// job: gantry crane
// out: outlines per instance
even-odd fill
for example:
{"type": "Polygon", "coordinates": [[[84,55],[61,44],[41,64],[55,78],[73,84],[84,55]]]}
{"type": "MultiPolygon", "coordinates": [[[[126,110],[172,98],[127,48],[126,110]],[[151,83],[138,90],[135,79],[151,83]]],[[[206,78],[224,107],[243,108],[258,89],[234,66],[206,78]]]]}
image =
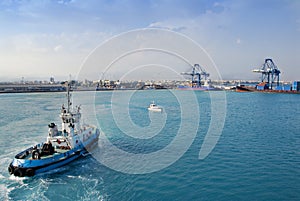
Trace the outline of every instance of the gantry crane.
{"type": "Polygon", "coordinates": [[[180,74],[184,75],[188,75],[192,77],[192,87],[201,87],[201,85],[202,75],[204,78],[204,80],[207,80],[207,76],[208,78],[210,74],[205,71],[199,64],[194,64],[194,66],[192,68],[192,72],[184,72],[180,74]]]}
{"type": "Polygon", "coordinates": [[[261,81],[262,82],[264,82],[268,84],[269,89],[271,89],[273,88],[273,84],[276,83],[276,86],[279,86],[279,81],[280,73],[281,73],[277,66],[276,66],[272,60],[272,59],[267,58],[269,59],[265,59],[265,63],[262,65],[261,69],[254,69],[253,72],[260,73],[262,74],[261,81]]]}

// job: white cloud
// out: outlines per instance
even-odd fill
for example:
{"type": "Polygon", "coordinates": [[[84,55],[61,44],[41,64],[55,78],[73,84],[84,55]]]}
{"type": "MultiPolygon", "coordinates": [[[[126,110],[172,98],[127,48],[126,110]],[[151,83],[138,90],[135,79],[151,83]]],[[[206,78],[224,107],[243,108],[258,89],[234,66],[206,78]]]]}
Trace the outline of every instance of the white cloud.
{"type": "Polygon", "coordinates": [[[54,51],[57,52],[62,50],[63,48],[63,46],[62,45],[58,45],[54,47],[54,51]]]}
{"type": "Polygon", "coordinates": [[[81,33],[74,33],[70,34],[66,33],[52,34],[22,34],[11,36],[4,42],[1,41],[0,55],[1,53],[0,62],[0,74],[10,77],[21,76],[29,77],[30,76],[42,76],[46,77],[52,75],[62,76],[71,74],[75,75],[83,61],[94,48],[106,39],[108,38],[108,34],[96,32],[85,32],[81,33]]]}

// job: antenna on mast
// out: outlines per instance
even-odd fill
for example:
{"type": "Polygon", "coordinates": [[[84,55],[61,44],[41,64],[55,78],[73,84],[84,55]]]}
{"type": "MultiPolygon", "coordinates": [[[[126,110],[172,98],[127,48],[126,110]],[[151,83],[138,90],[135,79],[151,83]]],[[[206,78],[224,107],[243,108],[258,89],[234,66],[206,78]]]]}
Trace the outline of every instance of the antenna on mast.
{"type": "Polygon", "coordinates": [[[67,94],[67,112],[70,113],[70,109],[72,104],[71,99],[71,95],[70,90],[71,92],[72,86],[73,86],[75,82],[74,80],[69,80],[71,81],[65,81],[61,83],[62,85],[66,86],[67,94]]]}

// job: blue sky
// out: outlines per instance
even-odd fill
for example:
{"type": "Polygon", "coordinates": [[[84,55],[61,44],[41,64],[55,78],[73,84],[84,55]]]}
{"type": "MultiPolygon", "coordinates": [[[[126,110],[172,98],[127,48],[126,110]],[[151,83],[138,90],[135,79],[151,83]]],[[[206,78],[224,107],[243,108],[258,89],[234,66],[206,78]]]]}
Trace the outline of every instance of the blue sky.
{"type": "MultiPolygon", "coordinates": [[[[263,63],[265,58],[272,58],[281,71],[283,80],[300,80],[300,1],[294,0],[254,0],[250,1],[228,0],[205,1],[201,0],[76,0],[56,1],[52,0],[5,0],[0,2],[0,79],[3,80],[27,78],[27,79],[55,77],[59,79],[66,79],[70,74],[74,75],[80,70],[81,66],[91,52],[103,42],[114,36],[131,30],[143,28],[160,28],[174,31],[187,36],[199,44],[210,56],[215,63],[222,78],[227,79],[258,79],[259,75],[251,72],[253,68],[258,67],[263,63]]],[[[89,77],[89,79],[98,79],[96,77],[89,77]]],[[[141,78],[147,79],[140,74],[141,78]]]]}

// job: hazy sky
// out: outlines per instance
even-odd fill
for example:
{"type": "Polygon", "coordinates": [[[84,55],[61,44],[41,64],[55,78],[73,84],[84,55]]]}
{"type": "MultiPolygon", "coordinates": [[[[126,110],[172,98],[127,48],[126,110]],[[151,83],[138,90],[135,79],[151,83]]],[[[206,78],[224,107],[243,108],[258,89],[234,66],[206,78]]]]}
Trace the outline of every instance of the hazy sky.
{"type": "MultiPolygon", "coordinates": [[[[68,78],[69,74],[76,75],[92,51],[105,41],[117,35],[131,30],[145,28],[160,28],[177,32],[186,36],[198,43],[208,54],[216,65],[223,79],[258,79],[259,75],[251,72],[253,68],[261,66],[265,58],[272,58],[281,71],[283,80],[300,80],[300,0],[218,0],[214,1],[206,0],[67,0],[63,1],[45,0],[2,0],[0,4],[0,81],[12,79],[22,79],[47,78],[53,76],[60,80],[68,78]]],[[[96,79],[101,75],[100,71],[98,76],[96,72],[93,77],[86,77],[90,79],[96,79]]],[[[137,75],[142,79],[144,79],[142,71],[137,75]]],[[[110,74],[111,78],[118,79],[117,75],[110,74]]],[[[201,57],[197,63],[202,64],[201,57]]],[[[158,67],[153,67],[156,71],[158,67]]]]}

